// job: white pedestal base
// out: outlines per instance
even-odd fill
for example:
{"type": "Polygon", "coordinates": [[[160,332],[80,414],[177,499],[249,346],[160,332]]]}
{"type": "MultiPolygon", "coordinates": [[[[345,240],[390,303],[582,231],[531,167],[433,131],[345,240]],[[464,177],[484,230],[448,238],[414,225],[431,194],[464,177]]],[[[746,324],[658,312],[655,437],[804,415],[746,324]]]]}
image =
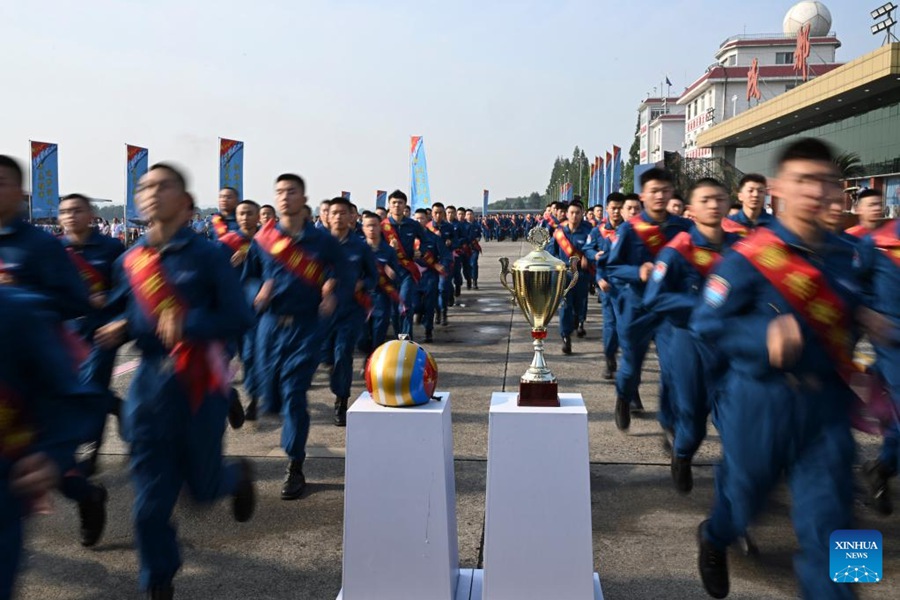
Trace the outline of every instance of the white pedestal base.
{"type": "MultiPolygon", "coordinates": [[[[483,600],[483,588],[484,570],[467,570],[460,570],[460,586],[462,588],[464,581],[469,583],[469,596],[464,596],[458,595],[456,600],[461,600],[464,598],[471,600],[483,600]]],[[[595,572],[593,575],[593,600],[604,600],[599,575],[595,572]]]]}
{"type": "Polygon", "coordinates": [[[450,402],[448,392],[438,393],[442,400],[418,407],[388,408],[377,404],[364,392],[349,409],[347,416],[343,557],[343,588],[338,598],[342,600],[469,600],[457,594],[459,568],[450,402]]]}
{"type": "Polygon", "coordinates": [[[493,393],[490,408],[484,552],[483,600],[590,600],[598,597],[599,581],[593,570],[591,510],[587,413],[580,394],[560,394],[560,407],[518,407],[516,393],[493,393]]]}

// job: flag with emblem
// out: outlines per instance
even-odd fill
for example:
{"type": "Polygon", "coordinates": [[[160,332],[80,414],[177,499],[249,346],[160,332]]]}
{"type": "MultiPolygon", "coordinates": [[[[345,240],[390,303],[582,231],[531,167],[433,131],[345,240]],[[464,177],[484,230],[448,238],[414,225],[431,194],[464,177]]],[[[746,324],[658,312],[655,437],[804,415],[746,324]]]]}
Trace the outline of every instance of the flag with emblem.
{"type": "Polygon", "coordinates": [[[424,140],[422,136],[412,136],[410,146],[410,171],[411,191],[410,195],[411,209],[414,214],[417,209],[431,208],[431,200],[424,144],[424,140]]]}
{"type": "Polygon", "coordinates": [[[137,187],[141,177],[148,171],[149,153],[148,149],[142,147],[130,145],[126,145],[126,186],[125,209],[125,218],[128,220],[138,219],[140,215],[135,202],[137,187]]]}
{"type": "Polygon", "coordinates": [[[241,141],[220,138],[219,181],[219,188],[231,187],[237,190],[239,199],[243,199],[243,175],[244,143],[241,141]]]}
{"type": "Polygon", "coordinates": [[[57,216],[59,201],[58,152],[58,144],[31,141],[31,215],[32,219],[43,218],[51,218],[57,216]]]}

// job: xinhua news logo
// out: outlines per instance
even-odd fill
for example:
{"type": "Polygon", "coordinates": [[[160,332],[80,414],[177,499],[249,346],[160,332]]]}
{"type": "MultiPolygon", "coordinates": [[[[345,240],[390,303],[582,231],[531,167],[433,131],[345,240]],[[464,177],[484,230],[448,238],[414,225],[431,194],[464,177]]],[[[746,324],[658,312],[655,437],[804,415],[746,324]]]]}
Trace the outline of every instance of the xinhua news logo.
{"type": "Polygon", "coordinates": [[[830,576],[833,581],[839,583],[879,583],[883,578],[882,564],[883,562],[882,535],[879,531],[871,530],[835,530],[830,537],[830,576]]]}

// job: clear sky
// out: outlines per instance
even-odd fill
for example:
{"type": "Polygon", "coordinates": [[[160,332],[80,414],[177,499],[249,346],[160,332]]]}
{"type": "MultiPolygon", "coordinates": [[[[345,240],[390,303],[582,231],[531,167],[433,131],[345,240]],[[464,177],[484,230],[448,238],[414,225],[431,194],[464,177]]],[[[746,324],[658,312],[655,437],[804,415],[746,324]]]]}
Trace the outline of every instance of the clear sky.
{"type": "MultiPolygon", "coordinates": [[[[491,190],[492,200],[545,190],[555,155],[569,155],[577,143],[592,157],[618,144],[625,153],[633,140],[637,104],[668,75],[674,96],[703,73],[723,40],[733,34],[779,32],[791,1],[765,0],[545,0],[416,0],[88,0],[3,1],[0,5],[0,52],[4,57],[3,126],[0,130],[0,152],[26,159],[29,139],[59,143],[60,190],[123,201],[125,142],[150,148],[150,161],[170,160],[187,167],[199,205],[214,206],[218,180],[218,136],[245,141],[244,196],[269,202],[274,176],[287,170],[305,176],[311,202],[349,190],[360,207],[373,207],[375,189],[408,188],[409,135],[424,135],[433,199],[461,205],[480,205],[482,188],[491,190]]],[[[881,1],[826,0],[840,40],[839,60],[847,61],[877,48],[883,39],[870,34],[869,11],[881,1]]]]}

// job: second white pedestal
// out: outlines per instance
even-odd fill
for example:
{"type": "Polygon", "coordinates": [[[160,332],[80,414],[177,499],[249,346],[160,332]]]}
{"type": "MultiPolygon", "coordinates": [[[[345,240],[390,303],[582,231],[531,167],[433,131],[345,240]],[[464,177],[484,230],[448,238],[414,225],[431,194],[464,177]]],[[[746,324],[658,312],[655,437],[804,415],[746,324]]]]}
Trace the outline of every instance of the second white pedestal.
{"type": "Polygon", "coordinates": [[[349,409],[347,417],[343,555],[343,588],[338,600],[456,600],[459,569],[451,415],[449,393],[438,393],[442,400],[417,407],[391,409],[377,404],[364,392],[349,409]]]}
{"type": "Polygon", "coordinates": [[[483,585],[482,600],[592,600],[603,596],[593,570],[590,482],[587,413],[580,394],[560,394],[560,407],[517,407],[515,393],[493,393],[491,401],[489,428],[483,585]]]}

